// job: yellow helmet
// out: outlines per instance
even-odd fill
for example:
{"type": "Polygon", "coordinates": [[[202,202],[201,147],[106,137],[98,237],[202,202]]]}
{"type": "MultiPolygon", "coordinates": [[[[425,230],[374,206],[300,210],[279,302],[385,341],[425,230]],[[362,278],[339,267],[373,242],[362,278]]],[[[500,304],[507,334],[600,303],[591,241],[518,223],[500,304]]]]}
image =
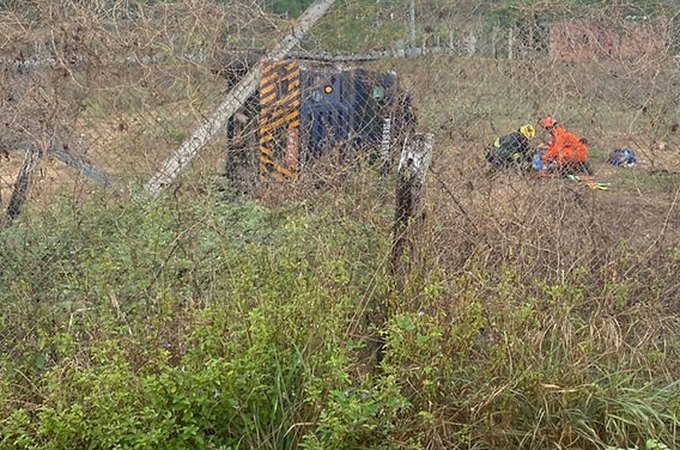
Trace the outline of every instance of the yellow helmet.
{"type": "Polygon", "coordinates": [[[520,127],[519,132],[528,138],[532,138],[536,136],[536,130],[532,125],[528,124],[520,127]]]}

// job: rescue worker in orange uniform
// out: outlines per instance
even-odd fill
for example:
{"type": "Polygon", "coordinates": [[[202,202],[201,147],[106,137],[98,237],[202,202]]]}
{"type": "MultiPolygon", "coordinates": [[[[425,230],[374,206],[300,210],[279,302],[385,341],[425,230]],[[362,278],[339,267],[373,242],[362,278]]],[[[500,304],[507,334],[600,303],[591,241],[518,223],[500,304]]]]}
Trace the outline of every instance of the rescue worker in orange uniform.
{"type": "Polygon", "coordinates": [[[555,172],[565,175],[581,173],[591,175],[591,169],[588,160],[588,151],[585,139],[580,138],[565,129],[558,124],[555,118],[549,115],[542,122],[542,126],[550,133],[551,137],[548,149],[541,157],[544,170],[555,172]]]}

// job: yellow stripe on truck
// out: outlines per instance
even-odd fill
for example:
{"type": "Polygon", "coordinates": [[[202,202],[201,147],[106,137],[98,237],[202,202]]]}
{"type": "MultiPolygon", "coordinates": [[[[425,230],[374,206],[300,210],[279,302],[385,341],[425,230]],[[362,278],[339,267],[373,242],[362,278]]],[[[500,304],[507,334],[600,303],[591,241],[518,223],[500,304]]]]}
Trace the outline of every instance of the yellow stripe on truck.
{"type": "MultiPolygon", "coordinates": [[[[261,105],[259,124],[260,160],[260,172],[262,176],[273,176],[275,172],[282,175],[287,178],[294,178],[296,174],[297,156],[290,157],[291,154],[295,155],[297,150],[288,147],[295,146],[294,141],[282,142],[276,142],[276,137],[285,135],[275,131],[284,128],[298,128],[300,123],[301,90],[300,71],[297,61],[286,61],[272,64],[263,69],[263,76],[259,84],[260,105],[261,105]],[[286,163],[276,160],[281,158],[281,153],[287,154],[286,163]],[[283,152],[273,150],[283,148],[283,152]],[[284,85],[286,90],[281,92],[284,85]]],[[[280,175],[273,177],[278,179],[280,175]]]]}

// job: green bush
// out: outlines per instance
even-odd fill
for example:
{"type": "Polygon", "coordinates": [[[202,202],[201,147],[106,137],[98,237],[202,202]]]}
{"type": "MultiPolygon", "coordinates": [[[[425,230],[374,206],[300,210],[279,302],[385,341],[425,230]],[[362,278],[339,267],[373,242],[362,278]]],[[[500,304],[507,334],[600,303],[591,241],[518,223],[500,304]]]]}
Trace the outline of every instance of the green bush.
{"type": "MultiPolygon", "coordinates": [[[[436,258],[425,258],[415,269],[403,293],[396,293],[385,263],[389,252],[389,212],[370,204],[365,212],[353,196],[320,193],[316,205],[298,201],[272,210],[253,202],[226,203],[213,194],[189,203],[170,199],[109,202],[95,197],[74,214],[67,200],[43,211],[25,215],[17,226],[0,232],[0,250],[4,269],[0,278],[0,449],[131,448],[427,448],[437,444],[450,448],[581,448],[677,446],[680,407],[677,362],[680,351],[677,314],[661,295],[672,286],[677,261],[672,254],[657,265],[615,281],[585,265],[556,283],[539,272],[520,272],[509,259],[492,266],[457,273],[436,258]],[[384,360],[376,366],[375,338],[384,338],[384,360]],[[362,215],[376,215],[376,220],[361,220],[362,215]]],[[[636,255],[623,246],[617,263],[636,265],[636,255]]]]}
{"type": "Polygon", "coordinates": [[[126,203],[107,205],[97,199],[86,205],[79,222],[70,222],[61,204],[2,234],[3,260],[13,261],[1,275],[3,353],[19,356],[3,360],[3,372],[16,388],[3,387],[1,447],[50,448],[208,448],[267,447],[292,448],[308,430],[295,424],[319,420],[324,430],[314,435],[317,442],[338,442],[358,436],[346,430],[359,423],[363,437],[384,436],[394,415],[374,413],[385,405],[394,411],[404,402],[374,390],[365,402],[339,403],[338,394],[364,388],[351,374],[353,346],[344,333],[365,296],[364,288],[372,282],[384,283],[379,257],[385,244],[379,234],[359,224],[329,221],[327,216],[308,217],[294,209],[273,212],[250,202],[231,206],[211,198],[208,203],[185,208],[173,203],[126,203]],[[329,423],[331,416],[345,422],[345,428],[329,423]],[[33,407],[18,406],[30,398],[33,407]]]}

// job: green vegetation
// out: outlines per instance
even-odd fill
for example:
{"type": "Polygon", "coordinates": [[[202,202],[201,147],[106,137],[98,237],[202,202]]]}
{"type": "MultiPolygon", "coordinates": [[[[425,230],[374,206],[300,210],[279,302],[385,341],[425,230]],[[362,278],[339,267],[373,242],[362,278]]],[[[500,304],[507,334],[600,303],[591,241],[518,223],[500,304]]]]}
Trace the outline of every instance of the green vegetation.
{"type": "MultiPolygon", "coordinates": [[[[554,2],[547,2],[540,0],[495,0],[487,2],[455,2],[440,0],[420,0],[415,2],[416,10],[415,28],[417,44],[421,45],[425,39],[428,46],[445,45],[452,39],[454,43],[464,39],[471,33],[475,34],[480,45],[490,46],[490,40],[499,38],[493,34],[514,27],[534,27],[538,29],[548,23],[568,19],[593,19],[614,29],[620,29],[622,23],[647,23],[662,15],[671,20],[671,25],[677,24],[679,10],[676,0],[635,1],[622,2],[607,0],[574,0],[554,2]]],[[[377,1],[373,0],[339,0],[322,23],[311,32],[305,43],[307,49],[321,51],[354,52],[409,46],[411,35],[408,23],[410,0],[377,1]]],[[[271,3],[275,12],[288,11],[293,15],[300,14],[306,2],[289,0],[271,3]]],[[[678,39],[677,30],[669,33],[675,43],[678,39]]]]}
{"type": "MultiPolygon", "coordinates": [[[[679,445],[680,408],[677,363],[680,354],[679,323],[664,295],[673,285],[680,254],[668,254],[653,268],[622,278],[581,266],[556,283],[539,270],[526,279],[518,261],[508,257],[491,266],[479,265],[463,272],[433,257],[419,265],[403,294],[396,294],[388,269],[390,207],[370,199],[384,198],[386,186],[355,176],[342,191],[317,192],[315,203],[291,199],[285,207],[269,208],[250,202],[227,203],[214,193],[188,202],[166,198],[159,202],[92,199],[75,212],[67,199],[44,211],[26,215],[21,224],[0,234],[3,269],[0,279],[0,448],[329,448],[424,448],[439,441],[449,448],[548,448],[559,442],[564,448],[630,447],[648,441],[647,448],[679,445]],[[378,367],[374,355],[377,333],[385,337],[385,359],[378,367]],[[385,328],[374,328],[386,316],[385,328]]],[[[634,267],[639,257],[622,242],[616,268],[622,272],[634,267]]]]}
{"type": "Polygon", "coordinates": [[[405,14],[408,9],[405,1],[401,0],[390,2],[372,2],[348,0],[342,0],[337,2],[318,26],[313,29],[305,39],[305,48],[317,51],[356,52],[371,50],[379,50],[403,46],[408,37],[408,31],[405,19],[405,14]]]}
{"type": "Polygon", "coordinates": [[[314,0],[265,0],[259,2],[268,9],[269,9],[278,14],[286,14],[293,17],[298,17],[314,0]]]}
{"type": "MultiPolygon", "coordinates": [[[[83,212],[84,222],[75,223],[57,207],[39,217],[26,228],[17,228],[3,233],[2,320],[1,448],[252,448],[264,445],[287,449],[304,435],[306,440],[358,439],[380,441],[403,401],[393,380],[361,380],[351,376],[351,353],[357,345],[345,332],[378,268],[376,258],[384,244],[376,232],[348,222],[325,226],[328,217],[309,218],[294,210],[269,211],[252,203],[234,207],[213,199],[214,203],[184,209],[170,203],[142,206],[135,204],[108,205],[94,199],[83,212]],[[357,427],[351,437],[340,434],[349,427],[357,427]],[[337,236],[326,242],[309,236],[337,236]],[[318,422],[311,433],[306,421],[318,422]],[[25,294],[32,300],[16,301],[25,294]]],[[[374,285],[380,293],[386,286],[374,285]]]]}

